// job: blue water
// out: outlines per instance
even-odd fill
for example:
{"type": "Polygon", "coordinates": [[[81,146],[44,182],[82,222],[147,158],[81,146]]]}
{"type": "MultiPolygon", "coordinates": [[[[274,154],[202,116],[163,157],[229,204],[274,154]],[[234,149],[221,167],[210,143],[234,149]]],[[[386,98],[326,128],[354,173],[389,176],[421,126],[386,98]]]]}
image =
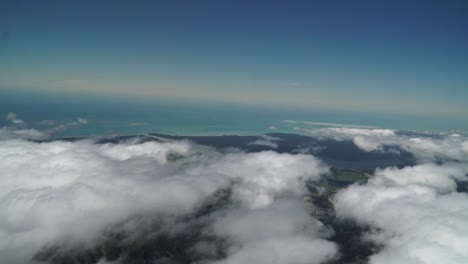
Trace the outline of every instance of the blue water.
{"type": "MultiPolygon", "coordinates": [[[[298,133],[295,127],[321,127],[312,125],[288,123],[282,120],[299,120],[315,122],[339,123],[371,126],[401,130],[434,131],[468,130],[468,122],[461,120],[452,120],[424,117],[352,112],[343,110],[327,111],[318,109],[290,108],[271,106],[236,105],[213,101],[209,102],[193,101],[174,98],[149,98],[61,94],[7,90],[0,90],[0,116],[5,116],[10,112],[16,113],[32,127],[41,127],[39,122],[43,120],[55,120],[61,122],[74,121],[78,116],[88,120],[88,124],[65,131],[56,136],[83,136],[105,134],[136,134],[153,132],[183,135],[223,135],[228,134],[249,135],[273,132],[298,133]]],[[[6,121],[2,119],[0,125],[5,125],[6,121]]]]}

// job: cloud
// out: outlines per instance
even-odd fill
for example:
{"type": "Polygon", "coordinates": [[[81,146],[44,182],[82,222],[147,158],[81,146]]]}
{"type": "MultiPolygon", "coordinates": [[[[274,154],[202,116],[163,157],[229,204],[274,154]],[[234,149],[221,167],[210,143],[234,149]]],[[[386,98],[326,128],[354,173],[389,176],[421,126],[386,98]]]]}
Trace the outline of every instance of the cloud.
{"type": "Polygon", "coordinates": [[[0,168],[2,172],[0,190],[0,213],[2,220],[0,224],[0,254],[7,260],[25,259],[31,258],[33,253],[48,242],[53,242],[70,236],[73,241],[93,240],[100,230],[108,225],[122,220],[131,214],[148,210],[167,213],[180,213],[189,211],[199,200],[215,190],[223,179],[212,176],[201,176],[193,179],[183,175],[177,175],[176,168],[167,164],[166,155],[170,152],[185,154],[189,148],[186,143],[162,144],[151,142],[134,145],[96,145],[91,142],[83,141],[74,143],[66,142],[36,143],[19,140],[1,141],[0,156],[0,168]]]}
{"type": "Polygon", "coordinates": [[[18,118],[16,114],[12,112],[11,112],[7,114],[6,119],[7,120],[13,123],[14,124],[24,124],[24,121],[18,118]]]}
{"type": "Polygon", "coordinates": [[[369,129],[347,128],[325,128],[323,129],[300,129],[307,134],[322,139],[347,140],[351,140],[360,148],[365,151],[382,151],[384,146],[397,146],[406,151],[413,154],[419,162],[426,162],[438,160],[453,160],[468,161],[468,138],[457,134],[441,135],[410,133],[403,133],[388,129],[369,129]]]}
{"type": "Polygon", "coordinates": [[[337,253],[337,246],[333,243],[326,240],[330,234],[329,230],[325,229],[321,223],[311,218],[309,214],[314,209],[306,206],[305,202],[300,200],[281,200],[263,207],[252,209],[234,209],[217,218],[212,227],[212,232],[218,236],[229,238],[228,258],[215,263],[227,263],[231,264],[238,263],[321,263],[334,257],[337,253]]]}
{"type": "MultiPolygon", "coordinates": [[[[199,257],[190,263],[211,264],[266,263],[323,263],[337,258],[340,254],[338,245],[332,241],[335,230],[310,216],[318,208],[307,197],[306,183],[330,173],[330,168],[313,155],[280,153],[269,151],[250,153],[226,150],[222,152],[186,141],[142,141],[135,139],[112,143],[98,143],[92,140],[36,142],[25,140],[34,136],[17,136],[27,129],[27,124],[10,122],[10,126],[0,129],[0,252],[4,263],[30,263],[33,257],[51,248],[59,252],[80,252],[113,242],[121,246],[127,243],[133,248],[150,239],[162,235],[184,245],[176,251],[199,257]],[[186,237],[196,240],[186,244],[186,237]],[[224,192],[225,198],[216,198],[224,192]],[[109,242],[109,233],[114,235],[109,242]],[[115,237],[124,237],[116,242],[115,237]]],[[[386,151],[385,146],[396,146],[412,153],[416,158],[416,165],[399,168],[392,167],[377,169],[367,183],[352,185],[338,192],[331,200],[338,219],[353,221],[360,226],[369,228],[360,239],[377,245],[382,249],[370,255],[370,264],[405,263],[465,263],[468,258],[465,247],[468,243],[468,194],[459,191],[461,185],[468,183],[468,140],[462,135],[441,135],[437,136],[398,132],[394,130],[332,127],[324,129],[302,130],[321,139],[351,140],[359,147],[367,151],[386,151]]],[[[279,139],[266,135],[250,144],[277,146],[279,139]]],[[[97,254],[96,263],[119,263],[102,256],[97,254]]],[[[78,120],[61,124],[70,127],[86,122],[78,120]]],[[[59,125],[51,122],[50,132],[59,125]]],[[[125,252],[121,251],[120,259],[125,262],[125,252]]],[[[10,115],[10,121],[18,119],[17,115],[10,115]]]]}
{"type": "Polygon", "coordinates": [[[334,128],[312,129],[304,129],[304,131],[311,135],[316,136],[320,138],[331,138],[337,140],[346,140],[353,139],[358,136],[369,137],[383,137],[392,136],[396,135],[394,130],[386,129],[368,129],[358,128],[340,127],[338,128],[334,128]]]}
{"type": "Polygon", "coordinates": [[[148,142],[128,141],[117,144],[98,144],[89,139],[75,142],[57,141],[38,143],[15,138],[0,141],[0,234],[0,254],[4,263],[29,263],[34,255],[46,246],[57,245],[66,248],[95,245],[102,239],[103,232],[136,216],[152,219],[175,219],[168,222],[165,230],[175,232],[178,220],[189,215],[206,200],[222,189],[231,188],[231,204],[221,212],[215,212],[207,223],[214,235],[232,242],[235,246],[227,248],[225,263],[255,259],[257,263],[268,263],[272,256],[266,254],[269,250],[290,247],[298,250],[277,252],[279,258],[294,260],[288,263],[304,263],[305,259],[330,259],[336,252],[336,246],[327,240],[327,233],[320,223],[308,215],[303,199],[305,180],[316,179],[328,171],[328,167],[313,156],[300,154],[281,154],[270,151],[254,153],[229,153],[221,154],[210,148],[195,145],[185,141],[161,142],[152,141],[148,142]],[[263,233],[277,230],[267,237],[260,236],[254,241],[234,235],[236,228],[245,233],[248,226],[256,227],[265,225],[263,233]],[[219,232],[219,222],[228,221],[237,215],[245,220],[243,225],[234,225],[229,232],[219,232]],[[261,222],[268,216],[280,217],[285,211],[291,214],[274,221],[284,226],[268,226],[261,222]],[[263,250],[263,254],[252,255],[263,250]],[[246,250],[236,250],[240,246],[246,250]]]}
{"type": "Polygon", "coordinates": [[[249,145],[255,145],[266,146],[272,148],[276,148],[278,147],[278,143],[267,140],[262,139],[258,139],[258,140],[253,141],[248,144],[249,145]]]}
{"type": "Polygon", "coordinates": [[[281,263],[320,263],[336,256],[338,250],[334,243],[327,241],[331,231],[310,216],[313,206],[309,204],[303,199],[305,192],[305,182],[309,179],[317,180],[322,175],[328,173],[328,167],[311,155],[302,155],[280,154],[270,151],[257,153],[234,153],[226,155],[223,161],[210,166],[215,172],[220,170],[230,175],[235,175],[241,181],[233,186],[232,193],[233,205],[223,211],[214,213],[213,224],[205,231],[212,235],[226,239],[228,243],[227,257],[214,263],[271,263],[275,261],[281,263]]]}
{"type": "Polygon", "coordinates": [[[14,129],[6,127],[2,128],[0,128],[0,140],[3,140],[11,138],[19,138],[35,140],[39,140],[48,138],[48,135],[40,131],[33,129],[14,129]]]}
{"type": "Polygon", "coordinates": [[[466,249],[468,242],[468,194],[457,192],[457,182],[467,181],[468,163],[447,163],[440,165],[429,163],[401,169],[393,168],[377,170],[374,177],[365,185],[354,185],[338,193],[334,199],[334,206],[338,217],[344,219],[351,219],[364,226],[371,226],[373,231],[369,232],[364,238],[384,247],[371,257],[369,262],[373,264],[382,263],[418,263],[422,264],[437,263],[465,263],[468,256],[466,249]]]}
{"type": "Polygon", "coordinates": [[[27,127],[26,123],[22,120],[14,113],[10,111],[7,115],[5,119],[11,123],[7,126],[0,128],[0,140],[4,140],[14,138],[28,139],[35,140],[39,140],[47,138],[48,136],[47,134],[41,131],[27,127]]]}
{"type": "Polygon", "coordinates": [[[88,123],[88,120],[84,118],[78,117],[77,116],[76,121],[71,121],[51,123],[51,125],[55,125],[53,126],[44,131],[51,136],[74,128],[77,128],[88,123]]]}
{"type": "Polygon", "coordinates": [[[336,253],[336,246],[332,243],[319,239],[314,239],[304,236],[294,236],[292,237],[285,237],[275,240],[270,240],[251,243],[246,247],[230,255],[228,259],[216,262],[217,263],[235,264],[252,263],[266,264],[271,263],[309,264],[322,263],[331,259],[336,253]]]}
{"type": "Polygon", "coordinates": [[[88,122],[88,120],[84,118],[78,117],[77,118],[77,122],[80,124],[87,124],[88,122]]]}
{"type": "Polygon", "coordinates": [[[10,124],[4,127],[0,127],[0,140],[4,140],[16,138],[16,139],[37,140],[43,140],[48,139],[59,133],[66,131],[70,129],[80,127],[80,126],[88,123],[87,119],[79,117],[77,117],[76,121],[61,122],[54,120],[43,120],[38,123],[41,129],[32,128],[24,121],[19,118],[17,114],[11,112],[6,116],[6,120],[10,122],[10,124]]]}
{"type": "Polygon", "coordinates": [[[467,193],[459,191],[459,187],[468,181],[468,139],[462,135],[452,134],[428,134],[396,131],[387,129],[373,129],[338,127],[317,129],[300,129],[305,133],[319,139],[349,140],[364,151],[393,151],[395,147],[413,154],[416,165],[402,168],[392,168],[378,169],[366,184],[355,184],[338,192],[333,199],[334,209],[338,219],[351,220],[359,225],[371,229],[360,239],[374,243],[382,249],[369,257],[369,264],[414,263],[424,264],[435,263],[465,263],[468,256],[464,246],[468,244],[467,211],[468,197],[467,193]]]}
{"type": "Polygon", "coordinates": [[[278,141],[283,140],[279,138],[266,135],[262,135],[261,134],[260,139],[258,139],[247,144],[250,145],[255,145],[266,146],[275,149],[278,147],[278,143],[275,141],[278,141]]]}
{"type": "Polygon", "coordinates": [[[271,151],[265,151],[257,153],[234,153],[226,155],[221,162],[214,163],[208,167],[211,169],[226,174],[241,180],[241,184],[233,190],[233,197],[247,207],[254,208],[265,206],[272,203],[278,197],[302,197],[304,192],[304,187],[306,179],[319,179],[321,175],[328,173],[329,170],[327,166],[311,155],[298,154],[294,155],[285,153],[281,154],[271,151]]]}

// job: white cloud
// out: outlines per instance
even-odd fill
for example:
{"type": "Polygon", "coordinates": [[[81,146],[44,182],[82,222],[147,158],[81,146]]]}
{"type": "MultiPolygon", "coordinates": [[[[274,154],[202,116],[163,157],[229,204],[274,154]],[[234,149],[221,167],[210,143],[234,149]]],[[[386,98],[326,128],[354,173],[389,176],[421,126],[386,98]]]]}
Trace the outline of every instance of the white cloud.
{"type": "Polygon", "coordinates": [[[319,179],[321,175],[328,172],[328,167],[313,156],[301,154],[294,155],[285,153],[281,154],[271,151],[265,151],[256,153],[230,153],[223,156],[223,158],[202,168],[227,176],[232,179],[240,179],[241,183],[233,191],[233,197],[239,201],[247,207],[255,208],[265,206],[272,203],[277,197],[290,196],[302,196],[304,189],[304,182],[308,179],[319,179]]]}
{"type": "MultiPolygon", "coordinates": [[[[33,255],[48,243],[72,246],[79,243],[98,244],[102,231],[133,216],[169,217],[175,219],[187,216],[218,191],[230,188],[229,203],[204,218],[203,233],[226,242],[223,246],[225,256],[221,259],[201,261],[220,264],[255,263],[321,263],[339,255],[337,245],[329,241],[332,230],[310,216],[314,206],[304,199],[305,183],[308,179],[316,180],[329,171],[329,167],[313,156],[302,154],[282,154],[272,151],[253,153],[234,152],[220,153],[212,149],[184,141],[152,142],[127,141],[116,144],[98,144],[90,140],[73,142],[55,141],[42,143],[27,141],[21,138],[40,138],[42,132],[27,129],[25,124],[13,124],[0,130],[0,234],[0,254],[4,263],[28,263],[33,255]]],[[[339,140],[352,140],[359,147],[367,151],[382,150],[385,145],[398,146],[414,154],[419,164],[411,167],[378,169],[367,184],[353,185],[339,192],[332,201],[338,218],[352,220],[372,229],[363,237],[383,247],[369,259],[373,264],[408,263],[465,263],[468,258],[465,247],[468,243],[468,194],[457,192],[457,182],[468,181],[468,140],[462,135],[452,135],[435,137],[399,133],[392,130],[336,127],[306,131],[311,135],[339,140]]],[[[214,251],[219,246],[201,240],[192,250],[200,253],[214,251]]],[[[175,221],[169,221],[166,227],[171,233],[181,230],[175,221]]],[[[258,140],[278,144],[278,138],[265,136],[258,140]]],[[[69,123],[83,123],[78,120],[69,123]]]]}
{"type": "Polygon", "coordinates": [[[394,130],[384,129],[368,129],[346,128],[325,128],[323,129],[302,129],[303,133],[322,139],[347,140],[351,140],[360,148],[365,151],[377,151],[382,150],[384,146],[398,146],[414,155],[419,162],[425,162],[437,160],[457,160],[468,161],[468,138],[458,135],[439,135],[435,136],[429,135],[423,135],[397,134],[394,130]]]}
{"type": "MultiPolygon", "coordinates": [[[[304,181],[308,178],[316,179],[328,171],[327,167],[311,155],[280,154],[273,152],[219,154],[212,149],[191,144],[187,142],[129,142],[118,144],[97,144],[88,140],[73,142],[56,141],[44,143],[32,142],[18,139],[0,140],[0,232],[0,254],[4,263],[27,263],[40,248],[49,243],[71,245],[83,242],[90,244],[96,242],[103,229],[134,215],[163,215],[180,216],[192,212],[203,200],[235,182],[232,192],[232,198],[239,207],[231,208],[248,212],[263,208],[270,208],[271,213],[282,208],[276,202],[285,199],[294,200],[299,206],[303,204],[304,181]]],[[[318,244],[327,249],[326,258],[332,256],[335,251],[334,245],[320,236],[308,238],[299,236],[298,232],[304,228],[315,231],[321,227],[311,218],[305,219],[305,212],[298,210],[295,215],[302,215],[300,219],[285,218],[277,223],[284,223],[284,233],[290,232],[292,237],[256,245],[265,249],[278,246],[283,242],[287,246],[308,248],[311,252],[306,253],[307,257],[325,258],[323,253],[315,249],[318,244]]],[[[232,257],[241,258],[237,250],[232,257]]],[[[300,252],[293,252],[290,257],[294,257],[300,252]]],[[[282,257],[286,258],[289,253],[285,252],[282,257]]],[[[259,258],[259,263],[267,260],[259,258]]],[[[230,237],[229,233],[220,234],[230,237]]]]}
{"type": "Polygon", "coordinates": [[[14,124],[24,124],[24,121],[18,118],[18,117],[15,113],[11,112],[7,114],[6,119],[7,120],[13,123],[14,124]]]}
{"type": "Polygon", "coordinates": [[[363,226],[368,226],[372,229],[363,238],[381,246],[381,250],[369,258],[371,264],[415,263],[424,264],[435,263],[465,263],[468,256],[466,249],[468,242],[468,209],[468,194],[457,192],[457,183],[468,180],[468,138],[458,135],[403,133],[385,129],[371,129],[336,127],[319,129],[300,129],[305,133],[320,139],[351,140],[364,151],[384,151],[384,146],[396,146],[414,155],[417,165],[400,169],[396,168],[377,169],[374,176],[365,185],[353,185],[339,192],[334,198],[334,207],[338,218],[352,220],[363,226]]]}
{"type": "Polygon", "coordinates": [[[7,259],[14,260],[31,258],[33,253],[48,242],[53,242],[68,236],[77,241],[83,240],[93,240],[103,227],[124,219],[133,213],[150,211],[164,213],[178,214],[190,211],[199,201],[216,190],[219,186],[227,184],[227,179],[210,174],[191,177],[178,170],[176,166],[167,163],[166,155],[171,152],[185,154],[192,150],[187,143],[168,143],[162,144],[154,142],[132,145],[97,145],[87,141],[73,143],[67,142],[36,143],[19,140],[1,141],[0,148],[0,171],[2,171],[0,188],[0,254],[7,259]]]}
{"type": "Polygon", "coordinates": [[[78,117],[76,121],[63,122],[61,123],[55,120],[43,120],[37,123],[44,129],[40,130],[33,128],[29,127],[27,123],[19,118],[15,113],[10,112],[6,117],[6,120],[12,124],[0,128],[0,140],[17,139],[38,140],[42,140],[47,139],[58,133],[63,132],[69,129],[78,127],[81,125],[87,124],[88,121],[86,119],[78,117]],[[46,126],[45,130],[44,126],[46,126]]]}
{"type": "Polygon", "coordinates": [[[335,255],[337,250],[335,245],[322,239],[312,239],[309,237],[299,235],[263,241],[254,242],[238,251],[232,253],[228,259],[216,262],[218,264],[233,264],[256,263],[261,264],[278,263],[301,264],[314,264],[322,263],[330,259],[335,255]]]}
{"type": "Polygon", "coordinates": [[[337,128],[333,128],[311,129],[304,129],[304,131],[313,136],[321,138],[331,138],[337,140],[346,140],[353,139],[360,136],[363,137],[383,137],[394,136],[396,135],[394,130],[386,129],[368,129],[358,128],[341,127],[337,128]]]}
{"type": "Polygon", "coordinates": [[[400,169],[392,168],[381,170],[377,170],[375,176],[366,185],[354,185],[338,193],[334,199],[336,214],[341,218],[352,219],[363,225],[378,228],[365,237],[384,248],[370,258],[370,263],[377,264],[417,263],[424,264],[450,263],[457,264],[466,263],[468,256],[466,249],[468,242],[468,194],[456,192],[456,181],[467,181],[468,165],[464,163],[447,163],[443,165],[425,164],[400,169]]]}
{"type": "Polygon", "coordinates": [[[266,146],[271,148],[275,148],[275,150],[278,146],[278,143],[262,139],[258,139],[258,140],[253,141],[248,144],[249,145],[255,145],[266,146]]]}
{"type": "Polygon", "coordinates": [[[40,131],[33,129],[17,129],[6,127],[2,127],[4,128],[0,128],[0,140],[3,140],[11,138],[18,138],[35,140],[39,140],[48,138],[48,135],[40,131]]]}
{"type": "Polygon", "coordinates": [[[265,146],[276,149],[278,146],[278,145],[277,141],[281,141],[282,139],[279,138],[266,135],[261,135],[259,139],[256,140],[249,143],[248,145],[256,145],[265,146]]]}
{"type": "Polygon", "coordinates": [[[88,122],[88,120],[84,118],[80,117],[77,117],[77,122],[80,124],[87,124],[88,122]]]}
{"type": "Polygon", "coordinates": [[[8,126],[2,127],[0,129],[0,141],[13,138],[16,138],[38,140],[47,138],[48,136],[47,134],[38,130],[29,128],[26,127],[26,123],[22,120],[14,113],[10,112],[6,117],[6,120],[12,123],[8,126]]]}
{"type": "Polygon", "coordinates": [[[307,179],[318,179],[322,175],[328,172],[328,167],[312,156],[306,155],[279,154],[271,151],[256,153],[234,153],[226,155],[222,161],[209,166],[212,170],[231,175],[240,180],[234,187],[232,191],[232,198],[235,202],[233,206],[222,212],[217,212],[214,216],[215,220],[208,232],[227,239],[229,243],[227,258],[215,263],[270,263],[274,262],[283,263],[321,263],[337,255],[337,248],[335,244],[326,240],[329,235],[328,229],[324,228],[320,222],[311,217],[310,213],[313,209],[311,205],[307,205],[303,198],[305,191],[304,184],[307,179]]]}
{"type": "Polygon", "coordinates": [[[309,212],[313,209],[306,206],[303,200],[294,199],[292,200],[281,200],[263,207],[251,209],[244,208],[231,210],[215,220],[212,232],[218,236],[227,237],[230,243],[228,258],[218,263],[294,263],[321,263],[334,257],[338,251],[335,244],[325,240],[330,234],[321,223],[311,218],[309,212]]]}

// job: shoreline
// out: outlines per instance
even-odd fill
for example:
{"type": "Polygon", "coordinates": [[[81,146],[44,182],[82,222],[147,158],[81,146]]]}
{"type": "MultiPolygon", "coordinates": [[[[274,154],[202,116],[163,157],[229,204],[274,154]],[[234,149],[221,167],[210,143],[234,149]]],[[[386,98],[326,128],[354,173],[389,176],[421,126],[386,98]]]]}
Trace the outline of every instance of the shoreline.
{"type": "Polygon", "coordinates": [[[308,136],[303,134],[297,133],[273,132],[262,133],[256,134],[194,134],[186,135],[174,134],[170,134],[155,132],[150,132],[148,133],[139,133],[133,134],[135,133],[125,134],[103,134],[77,135],[67,136],[51,137],[51,140],[69,139],[86,138],[101,138],[124,137],[137,137],[142,136],[155,138],[161,136],[175,137],[188,138],[213,137],[261,137],[262,135],[275,134],[295,135],[302,136],[308,136]]]}

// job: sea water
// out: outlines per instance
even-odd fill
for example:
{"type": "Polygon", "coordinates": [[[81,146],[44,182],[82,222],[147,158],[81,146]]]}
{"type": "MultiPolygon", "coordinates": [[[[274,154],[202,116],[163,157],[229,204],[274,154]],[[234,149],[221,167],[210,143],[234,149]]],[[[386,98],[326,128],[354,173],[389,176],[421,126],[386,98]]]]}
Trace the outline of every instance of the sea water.
{"type": "MultiPolygon", "coordinates": [[[[0,116],[4,117],[10,112],[14,112],[31,127],[40,129],[45,120],[59,124],[75,121],[77,117],[86,119],[87,123],[60,132],[55,136],[83,136],[109,134],[141,134],[154,132],[159,133],[182,135],[253,135],[271,132],[292,133],[299,133],[304,129],[332,126],[347,126],[369,128],[384,128],[400,130],[429,131],[453,131],[463,133],[468,127],[468,122],[443,118],[433,118],[429,116],[411,116],[366,112],[354,112],[343,109],[326,110],[314,108],[314,106],[300,108],[292,106],[288,107],[273,105],[238,104],[207,100],[203,101],[178,98],[160,97],[141,98],[137,97],[94,95],[16,91],[11,90],[0,90],[0,116]]],[[[1,126],[7,125],[7,121],[2,117],[0,121],[1,126]]]]}

